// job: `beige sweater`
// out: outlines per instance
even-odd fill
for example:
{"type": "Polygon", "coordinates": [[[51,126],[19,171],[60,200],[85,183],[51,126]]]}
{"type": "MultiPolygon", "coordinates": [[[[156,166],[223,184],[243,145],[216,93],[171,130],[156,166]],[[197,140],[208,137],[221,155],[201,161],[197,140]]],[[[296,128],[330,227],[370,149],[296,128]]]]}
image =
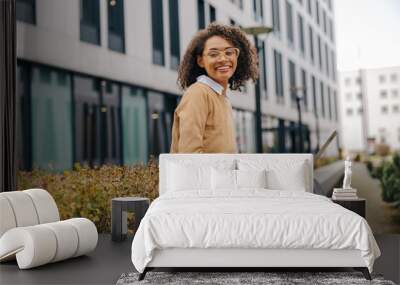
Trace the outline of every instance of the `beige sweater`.
{"type": "Polygon", "coordinates": [[[232,111],[232,107],[226,95],[220,95],[207,85],[201,82],[196,82],[187,89],[174,113],[174,119],[172,131],[172,136],[171,153],[237,153],[235,132],[232,111]]]}

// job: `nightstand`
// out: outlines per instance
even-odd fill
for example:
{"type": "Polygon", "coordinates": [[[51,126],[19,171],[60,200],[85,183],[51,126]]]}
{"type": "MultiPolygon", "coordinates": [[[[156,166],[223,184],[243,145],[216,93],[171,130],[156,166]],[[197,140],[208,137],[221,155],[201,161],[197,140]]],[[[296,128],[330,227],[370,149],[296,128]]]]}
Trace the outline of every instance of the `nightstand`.
{"type": "Polygon", "coordinates": [[[364,218],[366,217],[366,199],[362,198],[357,198],[359,199],[349,200],[337,200],[331,199],[333,202],[338,204],[345,208],[354,212],[358,214],[364,218]]]}
{"type": "Polygon", "coordinates": [[[118,198],[113,198],[111,205],[111,235],[113,241],[122,241],[126,239],[127,234],[128,230],[127,223],[127,212],[133,212],[135,216],[135,222],[134,229],[135,233],[139,226],[141,220],[144,216],[149,206],[150,202],[149,198],[135,197],[120,197],[118,198]]]}

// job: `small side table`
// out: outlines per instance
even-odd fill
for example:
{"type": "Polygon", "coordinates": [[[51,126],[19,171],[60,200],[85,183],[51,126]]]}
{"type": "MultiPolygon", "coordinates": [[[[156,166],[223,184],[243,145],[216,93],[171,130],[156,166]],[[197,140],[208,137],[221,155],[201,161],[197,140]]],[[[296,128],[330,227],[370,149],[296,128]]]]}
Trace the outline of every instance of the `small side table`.
{"type": "Polygon", "coordinates": [[[113,241],[122,241],[126,239],[128,229],[127,224],[127,212],[133,212],[135,216],[135,234],[139,226],[140,222],[144,216],[149,206],[150,202],[149,198],[135,197],[121,197],[117,198],[113,198],[111,205],[111,233],[113,241]]]}
{"type": "Polygon", "coordinates": [[[366,199],[362,198],[357,198],[359,199],[349,200],[341,200],[331,199],[333,202],[338,204],[347,209],[352,211],[356,213],[364,218],[366,217],[366,199]]]}

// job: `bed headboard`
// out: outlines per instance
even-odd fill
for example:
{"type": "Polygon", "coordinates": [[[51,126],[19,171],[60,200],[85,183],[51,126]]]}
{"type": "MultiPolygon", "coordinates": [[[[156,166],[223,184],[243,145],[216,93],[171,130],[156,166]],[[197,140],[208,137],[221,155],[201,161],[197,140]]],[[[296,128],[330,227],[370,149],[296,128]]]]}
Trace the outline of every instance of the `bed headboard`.
{"type": "Polygon", "coordinates": [[[164,154],[160,154],[159,159],[159,194],[161,195],[166,192],[167,170],[167,165],[169,161],[173,162],[181,160],[188,160],[193,161],[197,164],[205,163],[203,164],[212,164],[213,161],[224,160],[232,160],[232,162],[240,158],[248,160],[265,160],[270,161],[285,160],[285,161],[289,160],[295,162],[304,162],[307,170],[306,173],[307,188],[307,192],[313,192],[313,154],[265,154],[267,153],[259,154],[211,154],[213,153],[201,154],[186,153],[174,154],[166,153],[164,154]]]}

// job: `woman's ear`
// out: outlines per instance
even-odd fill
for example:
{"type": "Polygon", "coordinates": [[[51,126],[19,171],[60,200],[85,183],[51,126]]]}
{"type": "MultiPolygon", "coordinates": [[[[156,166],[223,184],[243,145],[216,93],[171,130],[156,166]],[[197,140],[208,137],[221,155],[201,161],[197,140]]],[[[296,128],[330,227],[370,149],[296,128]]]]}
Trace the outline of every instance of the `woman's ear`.
{"type": "Polygon", "coordinates": [[[199,55],[197,57],[197,63],[201,68],[205,68],[204,67],[203,57],[199,55]]]}

